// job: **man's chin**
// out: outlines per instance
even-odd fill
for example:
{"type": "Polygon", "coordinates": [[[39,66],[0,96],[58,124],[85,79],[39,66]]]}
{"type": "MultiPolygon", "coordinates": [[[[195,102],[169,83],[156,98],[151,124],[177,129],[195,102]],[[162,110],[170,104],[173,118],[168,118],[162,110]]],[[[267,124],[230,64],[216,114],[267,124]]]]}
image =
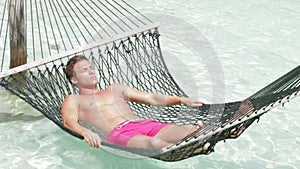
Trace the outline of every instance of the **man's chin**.
{"type": "Polygon", "coordinates": [[[95,78],[91,79],[91,83],[95,85],[99,84],[98,83],[98,80],[96,78],[94,79],[95,78]]]}

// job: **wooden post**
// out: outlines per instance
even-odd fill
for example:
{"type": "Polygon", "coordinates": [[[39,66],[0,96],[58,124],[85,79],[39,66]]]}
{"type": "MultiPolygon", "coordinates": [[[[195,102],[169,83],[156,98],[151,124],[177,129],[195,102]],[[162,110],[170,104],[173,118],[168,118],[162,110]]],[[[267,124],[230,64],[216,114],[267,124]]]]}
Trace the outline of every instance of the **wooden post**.
{"type": "Polygon", "coordinates": [[[9,11],[9,20],[10,40],[10,68],[13,68],[27,63],[27,59],[25,44],[26,44],[25,33],[24,12],[24,0],[9,0],[9,7],[8,5],[9,11]]]}

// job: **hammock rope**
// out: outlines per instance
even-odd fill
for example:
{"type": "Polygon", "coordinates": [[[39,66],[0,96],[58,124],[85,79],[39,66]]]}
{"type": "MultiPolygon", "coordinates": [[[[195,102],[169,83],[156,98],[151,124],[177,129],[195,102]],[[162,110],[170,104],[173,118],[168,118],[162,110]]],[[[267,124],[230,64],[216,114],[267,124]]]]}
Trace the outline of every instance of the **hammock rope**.
{"type": "MultiPolygon", "coordinates": [[[[123,0],[103,1],[78,1],[74,0],[64,1],[25,1],[27,10],[25,9],[27,37],[26,46],[29,63],[13,68],[9,68],[10,55],[8,17],[8,0],[5,0],[0,30],[0,37],[4,41],[0,47],[1,61],[0,85],[27,102],[62,129],[74,136],[82,139],[81,136],[64,127],[60,112],[61,103],[67,95],[79,92],[76,88],[69,83],[63,72],[66,63],[72,56],[81,54],[87,56],[94,66],[99,78],[98,88],[102,90],[113,83],[121,83],[140,90],[151,92],[157,92],[170,95],[187,96],[174,80],[167,67],[162,56],[159,38],[158,24],[154,23],[123,0]]],[[[198,108],[191,108],[184,105],[176,105],[168,107],[158,107],[135,103],[128,103],[135,114],[144,119],[155,119],[161,122],[170,122],[178,125],[193,124],[200,120],[204,123],[204,126],[172,146],[159,149],[143,149],[119,146],[103,141],[102,145],[165,161],[177,161],[201,154],[208,154],[213,151],[218,141],[239,137],[233,131],[243,131],[262,115],[271,109],[292,99],[300,94],[300,66],[298,66],[261,90],[244,100],[229,103],[207,104],[198,108]]],[[[96,128],[81,121],[81,124],[95,131],[105,140],[105,136],[96,128]]]]}

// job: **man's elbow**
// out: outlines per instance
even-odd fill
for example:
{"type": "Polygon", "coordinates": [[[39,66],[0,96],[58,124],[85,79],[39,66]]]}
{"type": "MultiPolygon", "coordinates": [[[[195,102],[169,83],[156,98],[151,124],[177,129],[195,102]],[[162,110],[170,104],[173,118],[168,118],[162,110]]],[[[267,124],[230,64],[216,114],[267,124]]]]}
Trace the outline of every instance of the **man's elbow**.
{"type": "Polygon", "coordinates": [[[68,122],[67,121],[63,121],[63,125],[67,128],[69,128],[68,122]]]}
{"type": "Polygon", "coordinates": [[[72,121],[70,120],[63,120],[63,124],[66,128],[71,129],[72,129],[72,121]]]}

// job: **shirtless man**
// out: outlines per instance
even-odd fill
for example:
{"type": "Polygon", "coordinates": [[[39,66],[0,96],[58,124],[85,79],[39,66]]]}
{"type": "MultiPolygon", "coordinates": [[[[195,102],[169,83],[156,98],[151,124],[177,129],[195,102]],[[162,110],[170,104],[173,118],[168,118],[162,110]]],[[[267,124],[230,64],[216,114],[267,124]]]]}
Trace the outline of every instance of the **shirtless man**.
{"type": "Polygon", "coordinates": [[[66,97],[62,105],[61,110],[63,122],[66,127],[81,135],[88,144],[93,147],[99,147],[101,144],[101,139],[97,134],[79,124],[78,121],[84,121],[89,123],[100,129],[107,137],[107,141],[118,145],[142,148],[161,148],[175,143],[194,131],[199,127],[203,127],[201,121],[199,121],[197,126],[191,125],[185,125],[179,126],[169,123],[164,123],[162,124],[154,120],[147,119],[145,120],[139,119],[131,110],[127,103],[127,101],[137,102],[157,106],[168,106],[178,104],[184,104],[188,106],[201,106],[203,103],[197,100],[183,97],[171,96],[155,93],[149,93],[141,91],[119,84],[112,84],[101,92],[97,87],[98,81],[93,67],[85,56],[78,55],[71,58],[67,64],[65,71],[67,77],[72,84],[77,86],[81,94],[72,94],[66,97]]]}

